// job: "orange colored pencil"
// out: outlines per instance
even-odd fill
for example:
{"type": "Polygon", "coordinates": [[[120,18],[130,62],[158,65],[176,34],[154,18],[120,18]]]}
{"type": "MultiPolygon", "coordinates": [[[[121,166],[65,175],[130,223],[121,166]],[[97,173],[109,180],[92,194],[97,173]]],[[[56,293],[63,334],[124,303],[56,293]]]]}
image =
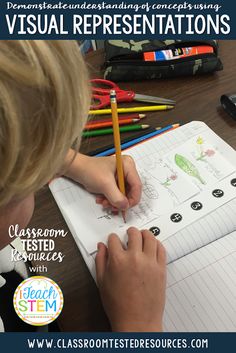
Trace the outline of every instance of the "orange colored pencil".
{"type": "MultiPolygon", "coordinates": [[[[110,127],[114,126],[112,121],[108,121],[106,122],[97,123],[89,124],[89,123],[85,125],[84,130],[91,130],[103,128],[110,127]]],[[[125,119],[121,120],[118,120],[119,125],[126,125],[138,122],[141,119],[125,119]]]]}

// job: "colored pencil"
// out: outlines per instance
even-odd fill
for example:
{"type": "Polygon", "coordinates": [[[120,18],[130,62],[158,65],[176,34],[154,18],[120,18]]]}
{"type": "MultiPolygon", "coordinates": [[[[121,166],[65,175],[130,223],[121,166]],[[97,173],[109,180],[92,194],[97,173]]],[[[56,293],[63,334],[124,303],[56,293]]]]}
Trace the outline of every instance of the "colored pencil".
{"type": "MultiPolygon", "coordinates": [[[[159,128],[156,130],[140,137],[136,138],[132,140],[121,144],[121,150],[123,150],[138,144],[139,143],[155,136],[160,135],[164,133],[175,129],[179,127],[181,125],[179,124],[174,124],[165,127],[161,129],[159,128]]],[[[107,150],[96,154],[97,157],[111,155],[115,153],[115,149],[113,148],[111,148],[107,150]]]]}
{"type": "MultiPolygon", "coordinates": [[[[130,115],[126,115],[120,116],[118,117],[119,121],[125,120],[128,119],[142,119],[146,117],[146,115],[144,114],[128,114],[130,115]]],[[[112,119],[108,117],[108,118],[96,120],[90,120],[86,123],[89,124],[94,124],[106,122],[112,122],[112,119]]]]}
{"type": "MultiPolygon", "coordinates": [[[[121,153],[120,132],[119,125],[117,109],[116,92],[115,90],[111,90],[110,93],[110,99],[112,115],[113,127],[113,133],[115,150],[116,160],[117,178],[120,191],[125,195],[125,184],[123,166],[122,158],[121,153]]],[[[125,211],[123,211],[122,214],[124,222],[126,223],[125,215],[125,211]]]]}
{"type": "MultiPolygon", "coordinates": [[[[113,125],[112,121],[105,121],[107,122],[102,122],[95,124],[96,123],[90,124],[89,123],[85,125],[84,130],[94,130],[108,127],[112,127],[113,125]]],[[[139,122],[141,120],[139,119],[125,119],[121,120],[118,120],[118,124],[121,125],[127,125],[139,122]]]]}
{"type": "MultiPolygon", "coordinates": [[[[121,136],[121,144],[123,144],[135,139],[156,131],[156,129],[152,127],[147,128],[149,129],[142,130],[132,133],[132,135],[127,137],[121,136]]],[[[112,143],[105,145],[98,148],[96,148],[92,150],[86,151],[86,155],[87,154],[90,156],[95,156],[108,150],[114,148],[114,144],[112,143]]],[[[161,130],[161,127],[160,128],[161,130]]]]}
{"type": "MultiPolygon", "coordinates": [[[[131,107],[129,108],[118,108],[118,113],[128,113],[137,112],[154,111],[160,111],[172,109],[174,108],[174,106],[168,105],[156,105],[158,106],[153,105],[154,106],[131,107]]],[[[89,114],[94,115],[100,115],[107,114],[111,114],[111,109],[102,109],[100,110],[91,110],[90,109],[89,114]]]]}
{"type": "MultiPolygon", "coordinates": [[[[106,128],[108,129],[103,129],[88,131],[83,131],[82,136],[83,137],[89,137],[100,136],[104,135],[113,134],[113,129],[111,128],[106,128]]],[[[120,132],[129,132],[146,129],[150,126],[148,125],[129,125],[125,126],[121,126],[119,129],[120,132]]],[[[118,125],[119,127],[119,124],[118,125]]]]}

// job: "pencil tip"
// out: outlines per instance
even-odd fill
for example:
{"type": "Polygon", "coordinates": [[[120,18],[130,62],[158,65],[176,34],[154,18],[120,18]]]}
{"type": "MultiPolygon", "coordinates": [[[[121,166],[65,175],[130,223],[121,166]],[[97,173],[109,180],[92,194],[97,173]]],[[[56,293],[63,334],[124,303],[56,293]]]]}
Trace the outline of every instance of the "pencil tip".
{"type": "Polygon", "coordinates": [[[161,127],[156,127],[155,130],[161,130],[163,128],[161,127]]]}
{"type": "Polygon", "coordinates": [[[122,215],[124,223],[126,223],[126,212],[124,211],[122,211],[122,215]]]}
{"type": "Polygon", "coordinates": [[[175,107],[172,105],[168,105],[167,104],[166,109],[173,109],[175,107]]]}
{"type": "Polygon", "coordinates": [[[177,124],[173,124],[173,127],[176,128],[180,126],[180,124],[178,122],[177,124]]]}
{"type": "Polygon", "coordinates": [[[150,125],[143,124],[142,126],[141,124],[143,130],[144,129],[151,127],[150,126],[150,125]]]}
{"type": "Polygon", "coordinates": [[[146,115],[144,114],[139,114],[139,118],[141,119],[146,117],[146,115]]]}

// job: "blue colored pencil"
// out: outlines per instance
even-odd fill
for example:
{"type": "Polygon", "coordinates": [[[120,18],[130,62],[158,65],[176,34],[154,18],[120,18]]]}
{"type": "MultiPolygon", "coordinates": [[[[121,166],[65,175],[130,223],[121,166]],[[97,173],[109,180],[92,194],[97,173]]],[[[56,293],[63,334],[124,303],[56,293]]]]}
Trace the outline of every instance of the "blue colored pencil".
{"type": "MultiPolygon", "coordinates": [[[[123,150],[135,145],[145,140],[161,134],[168,131],[176,128],[180,126],[180,124],[172,124],[174,125],[170,125],[158,130],[142,136],[125,143],[121,144],[121,150],[123,150]]],[[[115,153],[115,148],[111,148],[107,150],[96,154],[97,157],[106,156],[107,156],[111,155],[115,153]]]]}

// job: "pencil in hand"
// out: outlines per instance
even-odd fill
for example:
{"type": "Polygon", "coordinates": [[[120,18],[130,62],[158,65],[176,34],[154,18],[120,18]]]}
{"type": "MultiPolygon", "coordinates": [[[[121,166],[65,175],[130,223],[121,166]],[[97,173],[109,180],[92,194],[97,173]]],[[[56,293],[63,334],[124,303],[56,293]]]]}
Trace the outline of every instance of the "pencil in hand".
{"type": "MultiPolygon", "coordinates": [[[[113,128],[113,133],[115,150],[116,162],[117,176],[118,182],[118,186],[121,192],[125,195],[125,186],[124,175],[122,159],[121,152],[121,144],[120,137],[119,122],[118,118],[117,105],[116,94],[115,90],[111,90],[110,93],[110,99],[112,116],[113,128]]],[[[122,211],[122,214],[124,222],[126,223],[125,212],[126,211],[122,211]]]]}

